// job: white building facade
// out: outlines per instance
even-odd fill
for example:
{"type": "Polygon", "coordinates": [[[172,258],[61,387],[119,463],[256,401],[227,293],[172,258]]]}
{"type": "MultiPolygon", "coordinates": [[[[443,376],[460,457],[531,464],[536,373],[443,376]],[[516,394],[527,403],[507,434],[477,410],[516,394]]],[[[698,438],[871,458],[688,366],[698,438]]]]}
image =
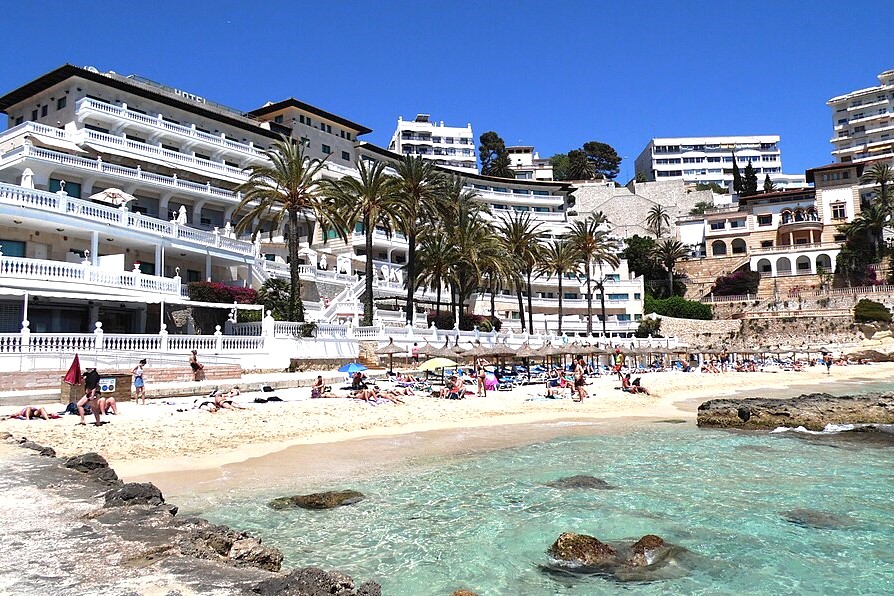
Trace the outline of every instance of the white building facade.
{"type": "Polygon", "coordinates": [[[831,98],[827,103],[832,111],[833,127],[833,137],[830,141],[834,147],[832,154],[838,162],[856,162],[894,157],[894,68],[878,75],[879,85],[855,91],[831,98]]]}
{"type": "Polygon", "coordinates": [[[512,169],[515,174],[516,179],[526,180],[553,181],[553,168],[548,159],[540,158],[539,154],[535,152],[533,146],[509,146],[507,149],[512,169]]]}
{"type": "Polygon", "coordinates": [[[725,188],[732,188],[734,162],[743,174],[745,168],[750,161],[758,177],[759,187],[768,175],[777,188],[801,187],[806,186],[804,175],[783,174],[779,135],[758,135],[754,136],[733,136],[652,138],[635,161],[636,174],[644,174],[647,180],[654,181],[681,179],[690,185],[714,183],[725,188]]]}
{"type": "Polygon", "coordinates": [[[398,116],[397,127],[388,146],[389,150],[400,155],[417,155],[448,168],[466,173],[478,173],[474,136],[471,124],[461,127],[445,126],[443,120],[439,123],[432,122],[428,114],[419,114],[411,121],[398,116]]]}

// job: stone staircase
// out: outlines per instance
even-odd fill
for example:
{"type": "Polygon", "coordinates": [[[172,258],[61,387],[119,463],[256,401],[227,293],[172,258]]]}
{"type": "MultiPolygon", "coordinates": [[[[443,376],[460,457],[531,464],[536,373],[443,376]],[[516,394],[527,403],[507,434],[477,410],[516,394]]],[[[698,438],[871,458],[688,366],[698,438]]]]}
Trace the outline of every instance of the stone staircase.
{"type": "Polygon", "coordinates": [[[692,300],[697,300],[709,294],[712,286],[718,277],[729,274],[748,264],[750,260],[749,255],[734,255],[726,257],[696,259],[678,262],[675,268],[676,272],[683,275],[687,290],[685,297],[692,300]]]}

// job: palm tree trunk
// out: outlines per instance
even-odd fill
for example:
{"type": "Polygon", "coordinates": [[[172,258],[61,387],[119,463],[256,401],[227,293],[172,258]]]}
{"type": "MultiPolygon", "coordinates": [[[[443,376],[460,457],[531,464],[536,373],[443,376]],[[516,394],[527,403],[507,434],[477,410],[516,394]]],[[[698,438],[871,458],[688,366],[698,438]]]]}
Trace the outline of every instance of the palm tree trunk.
{"type": "Polygon", "coordinates": [[[289,233],[288,246],[290,266],[289,318],[291,321],[304,322],[303,311],[303,306],[300,299],[300,291],[299,262],[298,257],[299,245],[297,236],[298,226],[298,213],[297,209],[289,209],[288,214],[288,223],[289,233]]]}
{"type": "Polygon", "coordinates": [[[525,315],[521,289],[517,289],[517,297],[519,309],[520,321],[521,327],[521,331],[524,332],[526,328],[525,315]]]}
{"type": "Polygon", "coordinates": [[[491,289],[490,302],[490,314],[491,318],[495,318],[495,295],[498,290],[498,286],[491,289]]]}
{"type": "Polygon", "coordinates": [[[442,287],[440,277],[437,281],[436,298],[436,321],[440,312],[442,287]]]}
{"type": "Polygon", "coordinates": [[[559,313],[558,326],[558,334],[561,335],[562,333],[563,304],[563,272],[559,271],[558,289],[559,297],[559,304],[558,309],[559,313]]]}
{"type": "Polygon", "coordinates": [[[587,335],[588,337],[592,335],[592,284],[590,263],[588,259],[585,263],[587,280],[587,335]]]}
{"type": "Polygon", "coordinates": [[[529,268],[527,272],[527,292],[529,331],[533,332],[534,328],[533,324],[532,301],[531,269],[529,268]]]}
{"type": "Polygon", "coordinates": [[[363,220],[365,235],[365,250],[366,254],[365,273],[366,277],[365,284],[365,289],[363,301],[364,307],[363,326],[371,326],[373,323],[373,263],[372,257],[373,248],[373,227],[371,224],[369,214],[365,214],[363,220]]]}
{"type": "Polygon", "coordinates": [[[673,268],[671,265],[668,269],[668,299],[674,295],[673,286],[673,268]]]}
{"type": "Polygon", "coordinates": [[[600,299],[602,319],[602,325],[603,337],[607,337],[607,319],[605,303],[604,284],[603,282],[598,282],[597,287],[600,291],[600,299]]]}
{"type": "Polygon", "coordinates": [[[406,320],[408,324],[412,324],[414,311],[414,294],[416,287],[416,265],[415,261],[416,243],[416,233],[407,234],[408,245],[407,262],[405,269],[406,273],[407,294],[406,307],[406,320]]]}

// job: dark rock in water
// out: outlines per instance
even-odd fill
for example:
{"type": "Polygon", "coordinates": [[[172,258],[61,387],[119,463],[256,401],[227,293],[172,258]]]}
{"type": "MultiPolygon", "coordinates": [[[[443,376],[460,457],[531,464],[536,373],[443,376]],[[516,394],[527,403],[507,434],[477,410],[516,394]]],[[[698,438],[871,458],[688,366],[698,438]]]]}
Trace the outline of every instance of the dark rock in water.
{"type": "Polygon", "coordinates": [[[21,447],[33,450],[38,451],[41,456],[52,457],[56,457],[56,453],[54,449],[39,444],[32,441],[26,441],[20,444],[21,447]]]}
{"type": "Polygon", "coordinates": [[[614,561],[616,557],[616,551],[608,545],[591,536],[567,532],[560,535],[553,545],[546,552],[557,561],[575,566],[598,566],[614,561]]]}
{"type": "Polygon", "coordinates": [[[837,514],[806,508],[798,508],[792,510],[780,513],[785,520],[791,523],[806,527],[818,529],[846,529],[855,527],[858,523],[856,519],[846,515],[837,514]]]}
{"type": "Polygon", "coordinates": [[[100,468],[108,468],[109,464],[102,456],[94,452],[89,452],[82,455],[70,457],[64,462],[64,466],[84,473],[100,468]]]}
{"type": "Polygon", "coordinates": [[[105,496],[105,507],[114,507],[138,505],[159,505],[164,503],[164,498],[160,490],[153,483],[128,483],[110,491],[105,496]]]}
{"type": "Polygon", "coordinates": [[[653,564],[657,557],[657,551],[666,546],[665,541],[660,537],[656,535],[645,535],[633,545],[633,553],[628,563],[633,566],[647,566],[653,564]]]}
{"type": "Polygon", "coordinates": [[[547,483],[547,487],[569,489],[580,488],[608,490],[616,488],[602,479],[586,475],[575,475],[558,479],[547,483]]]}
{"type": "Polygon", "coordinates": [[[468,590],[463,589],[459,589],[452,592],[451,596],[478,596],[476,593],[468,590]]]}
{"type": "Polygon", "coordinates": [[[243,538],[233,543],[228,556],[234,562],[237,567],[253,567],[271,571],[278,572],[281,568],[283,559],[283,555],[279,550],[263,546],[260,541],[254,538],[243,538]]]}
{"type": "Polygon", "coordinates": [[[329,491],[304,495],[297,495],[289,497],[283,497],[275,499],[268,504],[272,508],[278,510],[294,508],[315,509],[329,509],[341,506],[354,504],[366,498],[362,493],[352,490],[345,490],[343,491],[329,491]]]}
{"type": "Polygon", "coordinates": [[[91,471],[88,474],[97,480],[106,484],[119,486],[123,484],[118,477],[114,469],[109,467],[107,468],[98,468],[91,471]]]}
{"type": "Polygon", "coordinates": [[[308,567],[292,571],[288,574],[262,581],[252,588],[252,593],[264,596],[337,596],[375,596],[381,593],[381,587],[373,582],[364,583],[356,591],[353,579],[346,575],[336,572],[328,572],[318,568],[308,567]]]}
{"type": "Polygon", "coordinates": [[[547,573],[565,576],[576,576],[597,575],[619,582],[664,580],[685,577],[695,566],[706,566],[704,559],[684,548],[668,543],[657,535],[647,535],[634,542],[628,541],[606,544],[591,536],[565,533],[546,552],[551,558],[550,564],[540,568],[547,573]]]}
{"type": "Polygon", "coordinates": [[[822,393],[814,393],[788,399],[755,398],[737,399],[716,399],[702,403],[698,409],[698,427],[747,429],[773,429],[779,427],[795,427],[802,426],[808,430],[821,431],[829,424],[894,424],[894,394],[873,394],[837,397],[822,393]]]}

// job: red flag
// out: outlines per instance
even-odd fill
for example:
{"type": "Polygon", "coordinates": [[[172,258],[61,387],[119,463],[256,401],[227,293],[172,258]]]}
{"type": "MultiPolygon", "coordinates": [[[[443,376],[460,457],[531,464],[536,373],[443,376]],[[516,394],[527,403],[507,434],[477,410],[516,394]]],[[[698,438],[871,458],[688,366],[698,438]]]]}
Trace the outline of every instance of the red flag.
{"type": "Polygon", "coordinates": [[[71,385],[79,385],[81,381],[81,371],[78,354],[76,354],[73,361],[64,378],[63,381],[71,385]]]}

